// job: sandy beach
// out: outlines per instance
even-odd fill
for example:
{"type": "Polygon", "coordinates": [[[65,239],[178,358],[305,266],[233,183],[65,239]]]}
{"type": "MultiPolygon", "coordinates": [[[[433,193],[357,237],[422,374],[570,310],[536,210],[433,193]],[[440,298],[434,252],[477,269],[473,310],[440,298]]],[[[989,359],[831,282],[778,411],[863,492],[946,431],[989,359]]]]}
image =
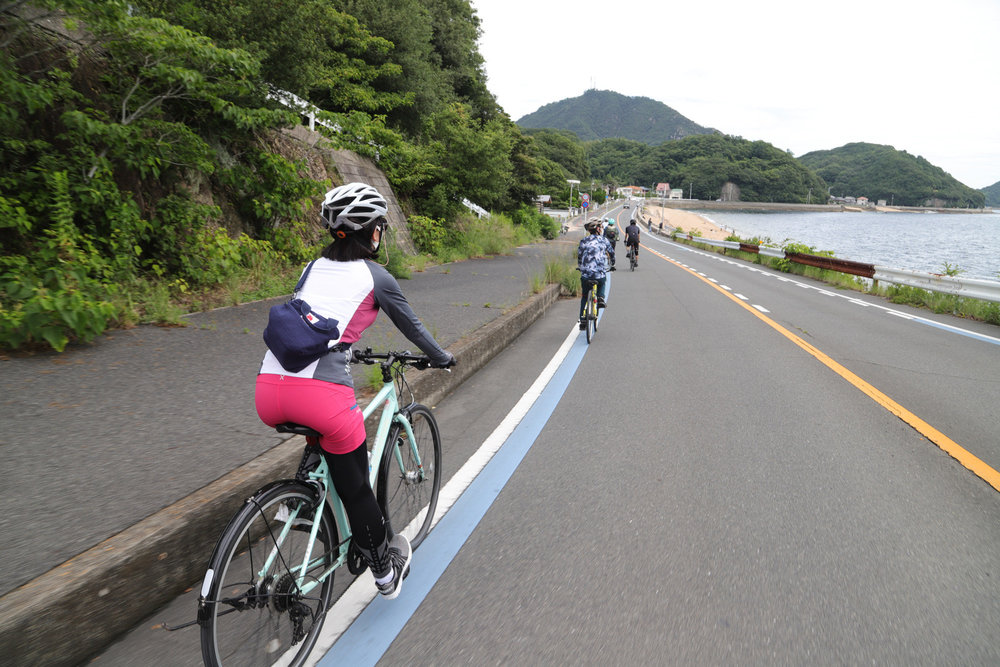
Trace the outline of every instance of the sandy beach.
{"type": "Polygon", "coordinates": [[[654,228],[663,220],[664,226],[668,225],[682,230],[687,233],[698,231],[703,238],[715,240],[724,240],[729,236],[730,232],[712,223],[695,213],[676,209],[661,207],[651,203],[646,203],[643,208],[645,217],[652,219],[654,228]]]}

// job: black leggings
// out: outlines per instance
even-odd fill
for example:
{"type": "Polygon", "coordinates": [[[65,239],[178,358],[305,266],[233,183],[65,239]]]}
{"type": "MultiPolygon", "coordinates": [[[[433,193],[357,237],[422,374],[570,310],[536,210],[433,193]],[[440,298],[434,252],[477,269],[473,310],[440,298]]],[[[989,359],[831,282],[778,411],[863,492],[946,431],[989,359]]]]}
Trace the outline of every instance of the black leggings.
{"type": "Polygon", "coordinates": [[[349,519],[354,540],[357,546],[369,550],[373,550],[382,545],[386,538],[386,531],[382,514],[373,491],[367,480],[369,468],[366,443],[362,443],[357,449],[346,454],[334,454],[324,451],[336,491],[343,502],[349,519]]]}

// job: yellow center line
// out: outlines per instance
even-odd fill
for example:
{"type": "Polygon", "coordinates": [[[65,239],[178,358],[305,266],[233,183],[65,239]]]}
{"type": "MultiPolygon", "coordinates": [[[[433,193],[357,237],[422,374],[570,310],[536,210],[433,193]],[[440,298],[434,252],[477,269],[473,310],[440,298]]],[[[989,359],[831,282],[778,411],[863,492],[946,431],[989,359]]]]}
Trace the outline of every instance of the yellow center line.
{"type": "Polygon", "coordinates": [[[718,285],[647,246],[643,245],[650,252],[682,269],[720,292],[803,349],[871,398],[877,403],[908,424],[998,491],[1000,491],[1000,473],[929,424],[860,377],[820,350],[718,285]]]}

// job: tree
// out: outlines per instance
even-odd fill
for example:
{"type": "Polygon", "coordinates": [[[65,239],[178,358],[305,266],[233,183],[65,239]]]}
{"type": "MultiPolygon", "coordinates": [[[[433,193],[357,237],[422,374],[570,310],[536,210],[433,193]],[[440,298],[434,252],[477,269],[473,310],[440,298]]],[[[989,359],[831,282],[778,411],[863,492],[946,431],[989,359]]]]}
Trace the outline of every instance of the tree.
{"type": "Polygon", "coordinates": [[[72,339],[90,340],[120,311],[111,301],[128,302],[123,292],[145,274],[170,277],[176,286],[208,284],[221,280],[239,259],[244,237],[233,239],[217,227],[219,207],[194,201],[192,184],[232,170],[219,162],[243,154],[261,155],[268,168],[255,170],[254,179],[267,178],[263,187],[240,181],[239,201],[253,201],[258,212],[269,220],[297,218],[299,202],[313,193],[314,183],[299,175],[295,166],[260,149],[258,133],[290,122],[292,114],[260,107],[265,92],[256,73],[259,64],[244,51],[217,48],[209,39],[160,19],[134,15],[123,0],[74,0],[58,3],[73,10],[45,21],[26,20],[0,57],[0,96],[5,101],[0,120],[0,244],[0,341],[15,346],[42,339],[58,350],[72,339]]]}
{"type": "Polygon", "coordinates": [[[483,121],[495,119],[501,112],[492,93],[487,89],[484,60],[478,49],[478,42],[481,32],[480,21],[469,0],[421,0],[430,15],[434,19],[432,41],[440,67],[445,73],[451,88],[458,100],[468,105],[476,118],[483,121]]]}
{"type": "Polygon", "coordinates": [[[980,208],[985,200],[983,193],[969,188],[923,158],[889,146],[865,143],[852,143],[829,151],[815,151],[802,156],[800,162],[813,169],[830,184],[832,194],[836,196],[865,196],[874,201],[881,199],[905,206],[922,206],[938,200],[947,206],[980,208]]]}
{"type": "Polygon", "coordinates": [[[435,114],[429,119],[426,134],[432,138],[427,144],[434,163],[438,166],[421,195],[432,217],[450,219],[458,209],[459,202],[464,197],[486,208],[500,209],[509,206],[508,194],[511,186],[513,169],[510,156],[515,139],[499,118],[482,125],[473,117],[473,111],[466,105],[455,103],[446,110],[435,114]]]}
{"type": "Polygon", "coordinates": [[[407,101],[405,93],[375,89],[373,83],[381,77],[398,75],[401,68],[386,57],[393,47],[389,41],[373,36],[361,27],[356,18],[337,10],[326,0],[300,0],[291,3],[275,2],[271,0],[242,0],[224,3],[213,0],[189,0],[179,3],[169,0],[135,0],[135,5],[148,13],[212,38],[220,47],[244,49],[260,62],[260,78],[274,87],[304,97],[319,107],[334,112],[366,111],[371,112],[388,111],[407,101]]]}
{"type": "Polygon", "coordinates": [[[433,37],[434,31],[433,18],[422,0],[398,0],[390,4],[380,0],[332,0],[333,6],[345,13],[354,16],[367,31],[392,43],[393,48],[382,56],[384,62],[394,62],[399,68],[394,72],[386,71],[372,81],[373,88],[402,95],[408,102],[387,111],[388,125],[398,128],[411,137],[418,136],[424,118],[441,110],[456,97],[447,74],[440,66],[440,59],[434,51],[433,37]]]}
{"type": "Polygon", "coordinates": [[[587,165],[587,158],[584,147],[575,134],[567,130],[537,129],[539,130],[521,130],[532,138],[538,154],[563,167],[568,178],[574,178],[580,181],[590,176],[590,170],[587,165]]]}

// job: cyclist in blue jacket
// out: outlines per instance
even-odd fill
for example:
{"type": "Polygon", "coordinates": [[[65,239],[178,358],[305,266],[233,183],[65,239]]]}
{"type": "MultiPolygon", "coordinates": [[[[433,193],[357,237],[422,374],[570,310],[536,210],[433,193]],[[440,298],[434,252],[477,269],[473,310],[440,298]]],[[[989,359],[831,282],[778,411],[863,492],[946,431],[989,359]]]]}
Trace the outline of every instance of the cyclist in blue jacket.
{"type": "Polygon", "coordinates": [[[588,223],[585,227],[589,234],[580,241],[578,248],[578,267],[581,273],[582,290],[580,312],[580,329],[586,329],[585,308],[591,286],[596,283],[598,287],[598,306],[602,308],[606,306],[606,299],[607,287],[606,280],[608,271],[613,269],[611,263],[614,259],[614,249],[610,241],[603,236],[603,223],[599,219],[588,223]]]}

